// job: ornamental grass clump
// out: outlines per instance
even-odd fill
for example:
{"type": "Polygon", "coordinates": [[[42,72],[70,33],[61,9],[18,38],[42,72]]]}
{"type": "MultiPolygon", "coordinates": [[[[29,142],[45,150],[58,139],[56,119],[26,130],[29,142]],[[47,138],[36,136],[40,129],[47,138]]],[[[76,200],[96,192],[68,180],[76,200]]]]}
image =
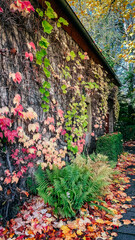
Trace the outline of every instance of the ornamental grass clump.
{"type": "Polygon", "coordinates": [[[80,168],[82,168],[89,172],[91,181],[93,182],[93,185],[96,190],[96,195],[101,195],[105,194],[108,190],[108,186],[112,183],[112,177],[114,173],[114,170],[111,168],[109,162],[108,164],[108,159],[106,156],[99,154],[92,154],[91,156],[83,157],[85,156],[77,155],[76,157],[72,162],[78,166],[80,168]]]}

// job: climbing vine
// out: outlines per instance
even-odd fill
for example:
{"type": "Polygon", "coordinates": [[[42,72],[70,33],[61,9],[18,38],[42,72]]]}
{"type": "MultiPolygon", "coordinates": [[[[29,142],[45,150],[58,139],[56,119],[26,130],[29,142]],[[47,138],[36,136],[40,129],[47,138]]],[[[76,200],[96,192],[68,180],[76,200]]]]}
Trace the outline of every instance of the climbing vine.
{"type": "MultiPolygon", "coordinates": [[[[65,115],[65,120],[63,124],[65,131],[65,139],[67,143],[68,149],[75,153],[83,151],[83,147],[85,143],[84,134],[87,130],[87,121],[88,115],[87,117],[86,93],[88,90],[99,87],[96,83],[88,82],[84,81],[82,75],[79,75],[77,80],[73,80],[72,75],[72,71],[68,64],[71,60],[73,63],[73,72],[77,72],[75,65],[80,65],[80,61],[76,60],[77,56],[73,50],[66,53],[66,57],[67,65],[60,67],[60,72],[56,80],[63,80],[60,82],[62,93],[67,96],[72,91],[73,96],[69,104],[68,109],[65,115]],[[83,91],[86,91],[84,96],[83,91]],[[73,85],[74,82],[74,87],[73,85]]],[[[48,51],[46,51],[50,44],[45,36],[41,36],[41,40],[39,42],[40,50],[36,54],[36,63],[42,66],[44,72],[47,78],[50,78],[52,72],[54,76],[54,71],[49,60],[46,56],[48,51]],[[49,66],[49,70],[47,69],[49,66]]],[[[50,107],[50,99],[49,101],[50,94],[49,90],[51,89],[51,85],[49,81],[44,81],[40,90],[41,94],[43,94],[42,101],[45,101],[41,105],[44,112],[48,112],[50,107]]],[[[52,8],[49,2],[45,1],[47,8],[45,12],[46,17],[50,20],[51,19],[57,18],[57,15],[52,8]]],[[[51,34],[54,27],[46,20],[42,20],[42,25],[44,33],[51,34]]],[[[61,17],[56,21],[56,26],[59,28],[63,24],[68,26],[68,22],[61,17]]],[[[89,60],[87,53],[82,54],[79,50],[78,57],[82,60],[89,60]]],[[[36,9],[40,17],[44,17],[44,13],[40,9],[36,9]]]]}
{"type": "MultiPolygon", "coordinates": [[[[10,204],[9,200],[13,197],[13,201],[16,198],[21,199],[24,195],[28,196],[28,193],[24,190],[26,186],[20,187],[28,172],[41,163],[43,169],[47,167],[52,169],[54,163],[59,169],[65,165],[65,161],[69,151],[76,155],[77,152],[82,153],[85,143],[85,135],[87,131],[87,105],[86,98],[90,97],[94,99],[95,94],[99,98],[93,109],[93,117],[95,113],[95,120],[91,135],[93,136],[96,130],[103,127],[103,123],[108,110],[109,82],[107,78],[107,74],[102,70],[101,66],[94,64],[89,58],[87,52],[83,52],[79,49],[69,49],[68,44],[63,41],[64,50],[62,53],[62,59],[58,58],[57,67],[50,56],[51,39],[54,35],[56,31],[55,40],[59,41],[57,34],[63,25],[68,26],[68,22],[62,17],[58,17],[52,8],[49,2],[45,0],[46,6],[45,12],[38,8],[36,9],[36,13],[41,19],[41,25],[43,32],[34,32],[35,35],[41,36],[37,46],[31,41],[24,43],[25,47],[25,51],[19,55],[23,58],[24,68],[13,71],[13,66],[11,71],[7,75],[9,85],[13,85],[17,93],[10,100],[10,104],[0,108],[0,133],[2,158],[6,159],[6,166],[1,164],[3,177],[0,181],[0,191],[3,198],[6,199],[3,206],[4,210],[8,214],[10,204]],[[38,119],[39,117],[30,105],[27,109],[22,103],[22,96],[19,94],[20,84],[25,82],[27,75],[23,70],[28,67],[28,62],[36,72],[36,76],[43,72],[44,76],[36,79],[41,96],[41,106],[44,113],[44,118],[40,125],[38,119]],[[90,72],[85,71],[89,68],[90,72]]],[[[9,8],[13,15],[21,15],[23,19],[28,18],[32,12],[35,12],[34,8],[29,1],[24,1],[18,0],[11,3],[9,8]]],[[[115,114],[117,117],[118,109],[118,102],[115,94],[115,114]]],[[[10,51],[15,58],[17,49],[13,48],[10,51]]],[[[0,13],[4,15],[4,10],[0,7],[0,13]]],[[[54,54],[57,53],[57,49],[55,49],[54,54]]]]}
{"type": "Polygon", "coordinates": [[[118,89],[115,85],[114,101],[114,110],[116,122],[118,120],[119,116],[120,107],[118,99],[118,89]]]}

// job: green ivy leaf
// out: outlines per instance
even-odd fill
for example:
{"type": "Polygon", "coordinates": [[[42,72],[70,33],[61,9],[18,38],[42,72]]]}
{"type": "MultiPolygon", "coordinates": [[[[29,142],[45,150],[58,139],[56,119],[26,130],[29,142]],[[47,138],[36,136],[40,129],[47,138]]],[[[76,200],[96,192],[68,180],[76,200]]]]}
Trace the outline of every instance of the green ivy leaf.
{"type": "Polygon", "coordinates": [[[48,112],[49,110],[49,105],[46,105],[43,110],[44,112],[48,112]]]}
{"type": "Polygon", "coordinates": [[[75,147],[71,147],[71,150],[75,155],[78,151],[78,147],[76,145],[75,147]]]}
{"type": "Polygon", "coordinates": [[[43,64],[42,63],[42,58],[46,55],[47,55],[46,51],[44,49],[40,49],[42,50],[36,52],[36,63],[39,65],[43,64]]]}
{"type": "Polygon", "coordinates": [[[88,87],[91,89],[95,88],[94,83],[88,82],[88,87]]]}
{"type": "Polygon", "coordinates": [[[47,67],[50,65],[50,62],[48,58],[45,58],[44,61],[44,66],[47,67]]]}
{"type": "Polygon", "coordinates": [[[69,54],[66,58],[67,61],[70,61],[70,57],[69,54]]]}
{"type": "Polygon", "coordinates": [[[58,16],[54,10],[52,8],[50,2],[46,1],[45,2],[47,6],[47,10],[45,12],[46,15],[49,19],[53,19],[58,17],[58,16]]]}
{"type": "Polygon", "coordinates": [[[51,86],[51,84],[49,82],[45,81],[44,80],[43,86],[44,88],[48,88],[48,90],[51,86]]]}
{"type": "Polygon", "coordinates": [[[71,50],[70,55],[72,60],[75,60],[73,59],[77,56],[76,55],[73,50],[72,52],[71,50]]]}
{"type": "Polygon", "coordinates": [[[44,29],[44,33],[45,32],[49,34],[51,33],[53,28],[51,24],[49,24],[45,19],[43,22],[42,20],[42,25],[44,29]]]}
{"type": "Polygon", "coordinates": [[[67,86],[66,85],[62,85],[61,88],[62,89],[64,94],[68,93],[67,92],[66,88],[67,90],[67,86]]]}
{"type": "Polygon", "coordinates": [[[65,90],[63,90],[63,93],[66,94],[68,92],[65,90]]]}
{"type": "Polygon", "coordinates": [[[96,89],[97,88],[98,90],[99,86],[99,85],[95,83],[93,83],[96,89]]]}
{"type": "Polygon", "coordinates": [[[39,42],[39,46],[45,49],[47,49],[49,45],[49,42],[46,40],[48,39],[46,39],[42,36],[40,41],[39,42]]]}
{"type": "Polygon", "coordinates": [[[50,110],[46,109],[43,109],[43,112],[48,112],[50,110]]]}
{"type": "Polygon", "coordinates": [[[49,78],[51,74],[50,71],[46,70],[48,69],[44,67],[43,69],[45,74],[47,78],[49,78]]]}
{"type": "Polygon", "coordinates": [[[44,93],[46,97],[49,97],[50,95],[49,91],[45,91],[45,93],[44,93]]]}
{"type": "Polygon", "coordinates": [[[64,18],[60,17],[58,20],[57,27],[59,23],[61,26],[61,23],[64,25],[68,26],[69,24],[64,18]]]}
{"type": "Polygon", "coordinates": [[[37,7],[36,12],[37,12],[39,16],[43,17],[43,15],[44,15],[42,10],[38,8],[37,7]]]}
{"type": "Polygon", "coordinates": [[[58,21],[57,23],[57,27],[60,28],[61,26],[61,25],[58,21]]]}
{"type": "Polygon", "coordinates": [[[40,89],[39,90],[41,94],[44,94],[45,90],[45,89],[40,87],[40,89]]]}
{"type": "Polygon", "coordinates": [[[71,131],[73,129],[70,127],[65,128],[69,131],[71,131]]]}
{"type": "Polygon", "coordinates": [[[67,66],[65,66],[65,70],[66,68],[69,72],[70,70],[71,69],[67,66]]]}
{"type": "Polygon", "coordinates": [[[67,89],[67,86],[66,85],[62,85],[61,89],[63,90],[67,89]]]}
{"type": "Polygon", "coordinates": [[[85,56],[79,51],[78,53],[81,59],[84,60],[85,56]]]}
{"type": "Polygon", "coordinates": [[[46,101],[44,102],[49,103],[49,99],[45,96],[43,98],[42,96],[42,101],[46,101]]]}
{"type": "Polygon", "coordinates": [[[43,108],[47,108],[45,107],[49,105],[46,104],[42,103],[41,106],[43,108]]]}

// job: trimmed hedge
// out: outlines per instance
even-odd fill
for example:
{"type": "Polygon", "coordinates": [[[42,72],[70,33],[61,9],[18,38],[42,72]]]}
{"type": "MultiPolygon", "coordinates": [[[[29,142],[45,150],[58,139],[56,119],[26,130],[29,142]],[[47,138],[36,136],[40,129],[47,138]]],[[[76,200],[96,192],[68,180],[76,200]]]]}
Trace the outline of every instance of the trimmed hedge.
{"type": "Polygon", "coordinates": [[[118,157],[122,152],[123,151],[123,147],[122,142],[123,144],[122,134],[120,133],[114,133],[110,134],[107,134],[103,136],[98,138],[96,145],[96,153],[98,153],[108,156],[109,161],[117,161],[118,157]]]}
{"type": "Polygon", "coordinates": [[[135,125],[128,125],[128,127],[127,125],[122,133],[124,141],[135,140],[135,125]]]}

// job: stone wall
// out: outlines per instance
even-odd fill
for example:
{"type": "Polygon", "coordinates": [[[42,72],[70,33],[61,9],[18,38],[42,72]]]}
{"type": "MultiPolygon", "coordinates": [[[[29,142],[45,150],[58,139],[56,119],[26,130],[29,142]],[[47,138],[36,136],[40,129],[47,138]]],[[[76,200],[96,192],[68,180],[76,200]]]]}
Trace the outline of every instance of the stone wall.
{"type": "MultiPolygon", "coordinates": [[[[18,12],[12,13],[9,8],[9,2],[2,1],[4,12],[1,16],[0,35],[1,33],[0,42],[0,56],[1,66],[0,79],[1,77],[0,86],[0,106],[10,105],[13,98],[18,92],[22,97],[22,104],[26,107],[24,108],[31,107],[37,112],[39,122],[42,123],[48,114],[44,113],[41,107],[41,95],[38,89],[42,86],[42,82],[47,79],[44,74],[42,69],[36,64],[35,57],[33,62],[25,58],[25,52],[29,51],[28,44],[31,41],[35,43],[37,50],[38,48],[38,42],[41,35],[44,35],[50,43],[47,51],[49,59],[51,63],[51,76],[48,81],[51,83],[50,100],[54,98],[65,113],[69,108],[69,104],[76,91],[74,87],[76,82],[84,80],[87,82],[95,82],[99,85],[99,89],[91,90],[85,93],[91,100],[91,110],[92,116],[88,116],[92,119],[92,127],[89,126],[88,132],[95,132],[96,137],[103,134],[105,130],[104,125],[104,120],[107,110],[107,106],[103,106],[104,104],[102,98],[106,98],[106,86],[110,81],[107,73],[100,64],[95,64],[91,58],[85,60],[81,60],[78,55],[79,51],[83,53],[82,49],[80,49],[77,43],[73,41],[71,37],[61,28],[57,28],[54,20],[50,21],[54,28],[50,35],[44,34],[41,26],[41,22],[36,13],[34,15],[33,13],[26,17],[21,16],[18,12]],[[13,82],[12,78],[9,77],[10,73],[14,73],[19,71],[22,75],[22,82],[19,84],[13,82]],[[74,51],[77,57],[73,60],[67,61],[66,58],[70,51],[74,51]],[[69,85],[67,94],[63,95],[61,88],[63,84],[69,85]],[[67,72],[71,74],[66,79],[63,73],[63,68],[65,71],[66,65],[71,69],[67,72]],[[100,125],[95,128],[94,125],[100,125]],[[83,78],[80,80],[80,76],[83,78]],[[106,109],[104,113],[104,108],[106,109]]],[[[34,4],[35,8],[39,6],[34,4]]],[[[79,86],[82,88],[81,83],[79,86]]]]}

